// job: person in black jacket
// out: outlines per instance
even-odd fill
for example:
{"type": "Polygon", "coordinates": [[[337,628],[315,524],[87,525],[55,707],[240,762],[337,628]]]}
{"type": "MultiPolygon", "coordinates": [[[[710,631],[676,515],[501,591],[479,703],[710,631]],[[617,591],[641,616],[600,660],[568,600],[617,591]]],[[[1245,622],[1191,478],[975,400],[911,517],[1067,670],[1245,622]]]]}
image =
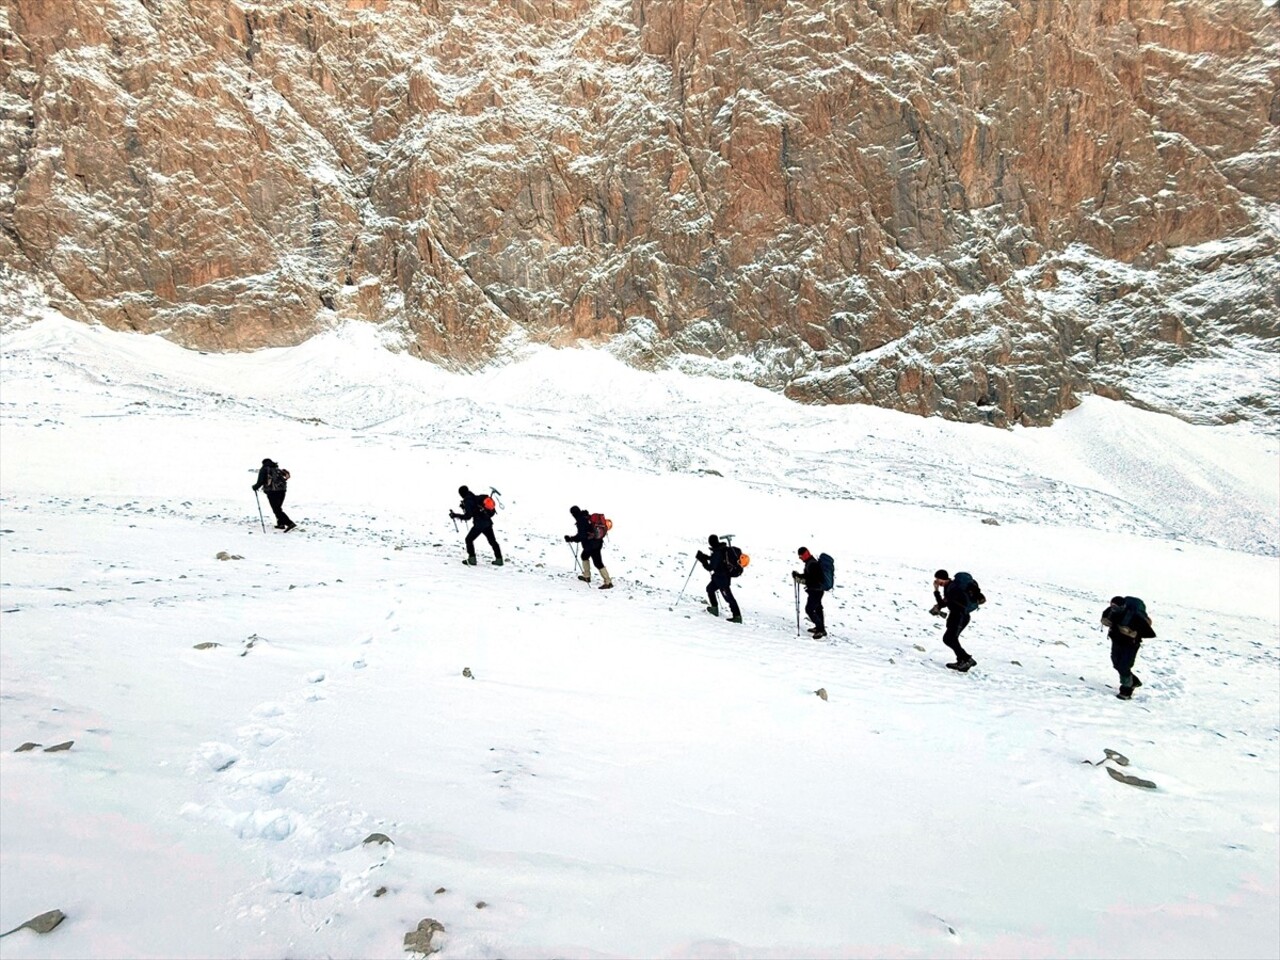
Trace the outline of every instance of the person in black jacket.
{"type": "Polygon", "coordinates": [[[296,526],[282,509],[287,490],[288,471],[280,468],[278,464],[268,458],[264,458],[258,474],[257,481],[252,488],[256,494],[260,488],[264,489],[270,506],[276,518],[276,528],[286,532],[293,530],[296,526]]]}
{"type": "Polygon", "coordinates": [[[493,551],[495,559],[491,561],[493,565],[503,566],[503,559],[501,549],[494,534],[492,516],[491,512],[484,505],[484,497],[473,493],[465,485],[457,488],[461,499],[460,505],[462,513],[450,512],[450,517],[455,520],[472,521],[472,527],[465,539],[465,543],[468,556],[464,563],[473,566],[477,564],[474,542],[481,534],[485,536],[493,551]]]}
{"type": "Polygon", "coordinates": [[[729,604],[731,615],[730,622],[739,624],[743,622],[739,607],[731,589],[731,576],[726,544],[722,543],[715,534],[708,536],[708,543],[711,548],[710,556],[699,550],[695,555],[697,560],[711,575],[711,579],[706,589],[709,601],[707,612],[719,617],[717,593],[722,594],[729,604]]]}
{"type": "Polygon", "coordinates": [[[961,585],[953,581],[946,570],[935,571],[934,588],[935,605],[930,612],[938,616],[943,616],[942,609],[947,608],[947,622],[942,641],[955,652],[957,658],[955,662],[945,664],[948,668],[962,672],[966,672],[977,663],[960,645],[959,636],[970,621],[968,609],[969,599],[965,590],[961,585]]]}
{"type": "Polygon", "coordinates": [[[581,556],[582,572],[577,578],[589,584],[591,580],[591,562],[600,571],[603,581],[600,589],[611,589],[613,585],[609,573],[603,563],[602,556],[603,540],[596,536],[597,532],[590,520],[590,512],[575,505],[570,507],[570,512],[576,522],[576,534],[564,536],[565,542],[577,542],[582,544],[581,556]]]}
{"type": "Polygon", "coordinates": [[[1102,614],[1101,621],[1108,629],[1108,636],[1111,641],[1111,661],[1119,676],[1120,688],[1116,697],[1126,700],[1131,699],[1135,688],[1142,686],[1140,679],[1132,671],[1142,640],[1155,637],[1150,619],[1145,612],[1145,606],[1134,600],[1140,606],[1130,607],[1125,597],[1115,596],[1102,614]]]}
{"type": "Polygon", "coordinates": [[[824,592],[825,578],[818,559],[811,554],[805,546],[798,549],[798,556],[804,564],[804,571],[793,571],[793,579],[804,584],[807,597],[805,613],[814,624],[814,628],[809,631],[816,640],[826,637],[825,622],[822,600],[824,592]]]}

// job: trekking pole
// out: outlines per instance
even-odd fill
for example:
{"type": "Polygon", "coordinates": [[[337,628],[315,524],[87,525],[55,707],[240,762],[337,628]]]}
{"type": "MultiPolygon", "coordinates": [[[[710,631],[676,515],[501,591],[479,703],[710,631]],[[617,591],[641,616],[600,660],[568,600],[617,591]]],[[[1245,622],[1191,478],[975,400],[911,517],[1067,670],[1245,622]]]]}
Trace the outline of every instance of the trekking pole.
{"type": "Polygon", "coordinates": [[[796,627],[796,634],[799,638],[801,629],[800,615],[799,580],[793,580],[795,592],[796,627]]]}
{"type": "Polygon", "coordinates": [[[569,545],[573,556],[573,570],[577,572],[578,566],[578,556],[576,548],[572,542],[566,545],[569,545]]]}
{"type": "Polygon", "coordinates": [[[671,609],[680,602],[691,578],[693,573],[697,566],[697,560],[696,557],[678,597],[671,609]]]}
{"type": "Polygon", "coordinates": [[[459,532],[458,529],[457,524],[457,520],[451,514],[451,519],[453,523],[455,529],[455,533],[459,532]]]}
{"type": "Polygon", "coordinates": [[[254,490],[255,498],[257,505],[263,532],[265,534],[266,530],[265,523],[257,490],[254,490]]]}

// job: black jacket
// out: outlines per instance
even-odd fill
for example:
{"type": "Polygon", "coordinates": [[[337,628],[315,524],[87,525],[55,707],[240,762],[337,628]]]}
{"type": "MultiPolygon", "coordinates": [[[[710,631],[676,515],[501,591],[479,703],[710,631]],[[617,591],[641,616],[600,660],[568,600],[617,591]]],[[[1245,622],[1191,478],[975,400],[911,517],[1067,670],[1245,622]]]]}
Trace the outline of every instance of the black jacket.
{"type": "Polygon", "coordinates": [[[951,613],[962,614],[967,612],[969,600],[966,591],[963,586],[954,580],[950,580],[945,585],[941,594],[935,588],[934,595],[939,606],[947,608],[951,613]]]}
{"type": "Polygon", "coordinates": [[[727,555],[727,544],[722,542],[713,548],[709,556],[700,551],[696,554],[698,560],[706,570],[714,576],[726,579],[730,579],[730,570],[727,555]]]}
{"type": "Polygon", "coordinates": [[[478,495],[474,492],[470,492],[459,501],[462,512],[460,519],[472,521],[473,526],[481,529],[492,528],[492,518],[485,509],[483,505],[484,496],[478,495]]]}
{"type": "Polygon", "coordinates": [[[590,520],[590,516],[586,511],[582,511],[575,519],[577,530],[576,534],[569,538],[569,542],[579,542],[584,544],[599,539],[594,534],[594,526],[590,520]]]}
{"type": "Polygon", "coordinates": [[[811,556],[805,565],[802,576],[798,578],[803,580],[807,592],[823,592],[825,588],[825,578],[819,560],[811,556]]]}

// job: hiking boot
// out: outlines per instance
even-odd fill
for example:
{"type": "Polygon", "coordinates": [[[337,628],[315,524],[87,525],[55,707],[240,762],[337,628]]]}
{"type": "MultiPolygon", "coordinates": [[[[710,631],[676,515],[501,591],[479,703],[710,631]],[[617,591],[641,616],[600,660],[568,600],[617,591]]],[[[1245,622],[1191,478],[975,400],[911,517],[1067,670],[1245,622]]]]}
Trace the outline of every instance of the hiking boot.
{"type": "Polygon", "coordinates": [[[466,565],[474,566],[477,565],[477,561],[474,556],[470,556],[462,561],[466,565]]]}
{"type": "Polygon", "coordinates": [[[287,533],[291,531],[296,528],[296,524],[291,522],[283,527],[283,532],[287,533]]]}
{"type": "Polygon", "coordinates": [[[821,639],[827,637],[827,633],[824,628],[821,630],[817,630],[812,633],[813,639],[821,639]]]}
{"type": "Polygon", "coordinates": [[[610,582],[606,582],[600,585],[599,589],[603,590],[608,589],[612,589],[614,585],[610,580],[610,582]]]}
{"type": "Polygon", "coordinates": [[[497,558],[493,560],[492,559],[491,564],[497,566],[503,566],[505,561],[501,558],[497,558]]]}
{"type": "Polygon", "coordinates": [[[275,525],[275,529],[281,530],[285,529],[286,525],[282,523],[278,523],[276,524],[275,525]]]}
{"type": "Polygon", "coordinates": [[[1142,683],[1136,674],[1131,674],[1132,688],[1135,689],[1142,686],[1142,683]]]}
{"type": "Polygon", "coordinates": [[[576,578],[583,582],[590,583],[591,579],[589,576],[581,575],[581,574],[576,578]]]}
{"type": "Polygon", "coordinates": [[[1131,700],[1134,688],[1131,686],[1121,686],[1116,695],[1117,698],[1123,700],[1131,700]]]}
{"type": "Polygon", "coordinates": [[[736,615],[729,619],[729,623],[743,624],[743,619],[740,615],[736,615]]]}
{"type": "Polygon", "coordinates": [[[718,606],[712,606],[710,605],[705,608],[708,613],[714,616],[719,616],[719,611],[718,606]]]}
{"type": "Polygon", "coordinates": [[[961,670],[961,662],[952,662],[945,665],[948,669],[955,670],[961,670]]]}
{"type": "Polygon", "coordinates": [[[966,672],[971,668],[976,665],[976,661],[970,656],[958,664],[957,669],[961,672],[966,672]]]}

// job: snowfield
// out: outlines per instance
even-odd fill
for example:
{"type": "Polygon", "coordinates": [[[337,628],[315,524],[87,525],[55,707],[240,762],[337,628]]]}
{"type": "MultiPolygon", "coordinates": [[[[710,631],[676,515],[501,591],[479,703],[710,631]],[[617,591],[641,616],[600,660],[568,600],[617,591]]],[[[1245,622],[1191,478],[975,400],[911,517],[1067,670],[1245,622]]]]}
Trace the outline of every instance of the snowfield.
{"type": "Polygon", "coordinates": [[[529,350],[519,362],[475,376],[452,375],[382,348],[372,327],[346,327],[295,348],[216,356],[51,317],[4,329],[0,392],[0,933],[54,908],[67,918],[45,935],[24,928],[0,941],[0,957],[397,957],[421,919],[437,919],[439,957],[1280,957],[1280,450],[1275,439],[1238,427],[1202,427],[1093,398],[1049,429],[1001,431],[863,407],[808,408],[742,383],[632,370],[603,352],[529,350]],[[967,676],[946,670],[941,621],[928,615],[933,570],[972,571],[989,598],[962,638],[979,663],[967,676]],[[1144,597],[1157,631],[1135,666],[1145,685],[1121,703],[1098,616],[1113,593],[1144,597]],[[731,534],[753,559],[737,587],[745,625],[708,616],[701,569],[675,600],[708,533],[731,534]],[[461,484],[502,491],[496,528],[509,564],[468,568],[449,513],[461,484]],[[837,559],[825,642],[798,635],[791,573],[801,543],[837,559]],[[576,503],[615,520],[604,555],[618,588],[604,593],[574,579],[568,507],[576,503]],[[299,529],[263,535],[250,486],[267,455],[293,472],[286,507],[299,529]],[[1104,767],[1155,782],[1154,791],[1114,780],[1104,767]]]}

